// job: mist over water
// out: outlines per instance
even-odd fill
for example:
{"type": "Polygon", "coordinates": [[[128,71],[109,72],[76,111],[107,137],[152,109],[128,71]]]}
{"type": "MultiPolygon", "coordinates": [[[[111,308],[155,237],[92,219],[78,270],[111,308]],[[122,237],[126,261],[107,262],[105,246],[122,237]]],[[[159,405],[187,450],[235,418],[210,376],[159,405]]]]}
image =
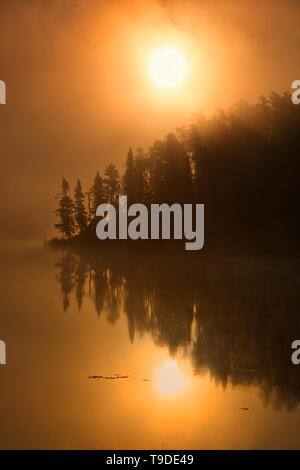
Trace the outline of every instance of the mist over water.
{"type": "Polygon", "coordinates": [[[299,285],[299,260],[277,256],[190,256],[186,253],[172,254],[84,250],[52,249],[29,249],[1,259],[1,285],[3,304],[1,335],[7,342],[7,365],[1,371],[1,416],[6,425],[0,432],[1,447],[38,448],[263,448],[294,448],[300,445],[298,435],[300,388],[298,368],[291,363],[291,344],[300,328],[297,312],[299,285]],[[30,432],[24,432],[30,420],[30,432]]]}

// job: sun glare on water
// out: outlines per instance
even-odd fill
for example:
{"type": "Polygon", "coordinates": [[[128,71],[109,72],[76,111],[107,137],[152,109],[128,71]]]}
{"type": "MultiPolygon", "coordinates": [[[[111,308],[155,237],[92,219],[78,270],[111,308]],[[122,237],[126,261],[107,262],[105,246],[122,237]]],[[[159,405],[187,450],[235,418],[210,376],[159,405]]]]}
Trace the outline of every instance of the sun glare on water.
{"type": "Polygon", "coordinates": [[[158,372],[158,388],[161,393],[165,395],[172,395],[177,393],[181,391],[186,385],[186,380],[182,374],[179,369],[176,361],[172,360],[166,360],[162,367],[158,372]]]}
{"type": "Polygon", "coordinates": [[[183,82],[187,73],[187,64],[184,56],[178,48],[171,46],[162,46],[154,51],[150,56],[149,61],[149,71],[153,81],[157,87],[167,90],[172,90],[178,88],[183,82]]]}

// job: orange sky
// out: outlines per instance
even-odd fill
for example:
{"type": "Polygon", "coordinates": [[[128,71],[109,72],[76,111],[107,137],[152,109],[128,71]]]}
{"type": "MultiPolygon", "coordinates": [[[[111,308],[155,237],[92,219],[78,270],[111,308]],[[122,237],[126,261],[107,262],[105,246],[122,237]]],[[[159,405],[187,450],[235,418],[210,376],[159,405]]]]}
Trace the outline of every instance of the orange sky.
{"type": "Polygon", "coordinates": [[[49,2],[34,0],[3,0],[0,5],[0,79],[5,80],[7,87],[7,104],[0,107],[1,177],[1,239],[47,237],[52,232],[54,200],[62,175],[74,183],[78,175],[87,185],[97,170],[102,171],[109,161],[122,165],[129,147],[149,146],[154,138],[159,137],[190,120],[192,114],[200,110],[210,114],[215,108],[226,107],[241,99],[254,101],[262,94],[274,90],[280,92],[289,89],[293,80],[300,78],[299,59],[300,30],[298,24],[300,5],[295,1],[203,1],[114,0],[110,1],[90,0],[56,0],[49,2]],[[147,66],[150,53],[164,43],[173,44],[181,50],[188,62],[188,75],[182,86],[167,94],[153,85],[147,66]]]}

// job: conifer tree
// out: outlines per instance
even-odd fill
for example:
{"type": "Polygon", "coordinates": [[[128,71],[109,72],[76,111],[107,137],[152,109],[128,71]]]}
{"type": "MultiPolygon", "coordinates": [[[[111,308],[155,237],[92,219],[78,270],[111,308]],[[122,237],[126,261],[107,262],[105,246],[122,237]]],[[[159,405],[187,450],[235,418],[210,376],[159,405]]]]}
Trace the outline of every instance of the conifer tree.
{"type": "Polygon", "coordinates": [[[98,171],[95,177],[90,192],[92,202],[92,206],[93,216],[95,216],[96,212],[98,206],[104,202],[105,202],[104,191],[103,185],[103,181],[98,171]]]}
{"type": "Polygon", "coordinates": [[[135,202],[136,185],[135,178],[135,165],[133,152],[131,148],[129,148],[129,149],[126,162],[126,169],[123,178],[123,182],[124,194],[126,194],[128,199],[128,203],[130,204],[134,202],[135,202]]]}
{"type": "Polygon", "coordinates": [[[65,178],[62,178],[62,185],[61,183],[62,192],[55,197],[59,200],[59,207],[55,213],[59,219],[59,223],[55,224],[55,228],[57,228],[64,238],[70,239],[74,234],[75,230],[74,213],[74,206],[72,200],[68,194],[69,190],[69,184],[65,178]]]}
{"type": "Polygon", "coordinates": [[[81,234],[86,227],[87,223],[87,214],[85,209],[84,200],[84,195],[82,191],[82,188],[80,180],[78,179],[74,192],[74,216],[75,226],[77,233],[81,234]]]}
{"type": "Polygon", "coordinates": [[[104,185],[107,202],[114,204],[117,202],[117,198],[120,188],[120,176],[118,171],[115,165],[111,164],[106,167],[106,169],[104,175],[104,185]]]}

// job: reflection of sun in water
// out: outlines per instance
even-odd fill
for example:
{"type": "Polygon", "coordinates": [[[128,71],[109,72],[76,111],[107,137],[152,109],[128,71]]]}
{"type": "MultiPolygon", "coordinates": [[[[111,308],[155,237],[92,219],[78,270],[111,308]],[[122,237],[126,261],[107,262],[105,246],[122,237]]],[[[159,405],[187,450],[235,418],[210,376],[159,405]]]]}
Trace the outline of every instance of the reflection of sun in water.
{"type": "Polygon", "coordinates": [[[179,392],[185,387],[186,383],[185,379],[179,370],[178,366],[176,361],[170,360],[166,360],[162,367],[158,372],[158,387],[160,392],[167,395],[171,395],[179,392]]]}
{"type": "Polygon", "coordinates": [[[183,81],[187,72],[187,65],[185,59],[180,50],[172,46],[162,46],[154,51],[150,57],[149,62],[149,72],[155,84],[159,87],[165,89],[176,89],[183,81]]]}

